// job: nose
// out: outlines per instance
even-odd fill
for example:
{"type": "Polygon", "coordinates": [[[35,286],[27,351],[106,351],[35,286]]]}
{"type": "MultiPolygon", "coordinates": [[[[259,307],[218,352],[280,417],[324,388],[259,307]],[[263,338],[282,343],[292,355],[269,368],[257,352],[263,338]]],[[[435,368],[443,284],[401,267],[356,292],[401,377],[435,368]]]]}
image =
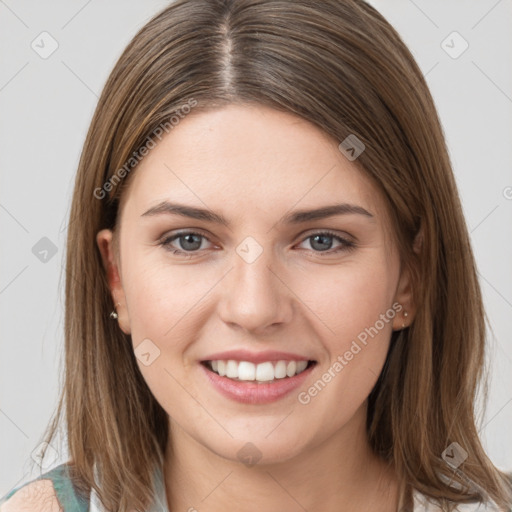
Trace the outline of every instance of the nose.
{"type": "Polygon", "coordinates": [[[235,253],[233,259],[233,267],[224,280],[223,293],[219,308],[219,315],[224,322],[232,327],[236,327],[255,334],[263,334],[291,321],[293,310],[293,294],[287,286],[281,272],[274,270],[277,265],[272,261],[271,250],[266,249],[255,261],[249,263],[235,253]]]}

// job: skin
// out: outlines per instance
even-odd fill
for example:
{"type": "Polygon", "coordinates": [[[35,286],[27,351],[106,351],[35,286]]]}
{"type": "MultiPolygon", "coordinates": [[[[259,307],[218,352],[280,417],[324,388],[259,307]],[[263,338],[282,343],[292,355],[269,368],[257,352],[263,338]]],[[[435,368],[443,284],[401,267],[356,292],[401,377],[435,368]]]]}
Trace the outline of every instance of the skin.
{"type": "MultiPolygon", "coordinates": [[[[192,112],[147,155],[135,171],[121,205],[118,231],[101,230],[97,235],[121,329],[131,336],[134,349],[148,338],[161,353],[148,367],[137,361],[149,388],[170,417],[171,436],[164,471],[169,510],[225,511],[237,504],[245,511],[341,510],[397,510],[397,481],[393,470],[372,453],[365,432],[367,398],[384,364],[392,330],[408,324],[414,316],[409,277],[401,266],[385,201],[375,185],[337,149],[339,142],[299,117],[264,107],[232,105],[218,110],[192,112]],[[256,352],[276,350],[302,354],[318,362],[300,391],[308,390],[360,334],[396,303],[400,303],[408,315],[398,314],[306,405],[299,403],[296,391],[271,404],[240,404],[221,395],[208,383],[199,362],[214,352],[243,348],[256,352]],[[316,208],[341,202],[360,206],[372,215],[344,214],[294,225],[278,223],[291,210],[316,208]],[[143,216],[147,210],[165,200],[205,208],[225,216],[231,226],[166,214],[143,216]],[[174,254],[158,242],[178,231],[199,230],[206,237],[192,255],[174,254]],[[264,252],[249,264],[235,250],[247,236],[253,237],[264,252]],[[257,447],[262,457],[254,467],[244,465],[236,454],[248,441],[257,447]],[[351,250],[334,238],[327,239],[328,254],[310,237],[329,230],[355,244],[351,250]]],[[[187,250],[186,240],[178,238],[168,244],[173,249],[187,250]]]]}

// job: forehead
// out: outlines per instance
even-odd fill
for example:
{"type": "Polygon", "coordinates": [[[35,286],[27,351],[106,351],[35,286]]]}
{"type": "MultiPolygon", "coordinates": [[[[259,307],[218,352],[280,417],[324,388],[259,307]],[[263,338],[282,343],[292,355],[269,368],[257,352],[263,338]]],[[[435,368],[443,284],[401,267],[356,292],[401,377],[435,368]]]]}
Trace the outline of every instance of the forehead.
{"type": "Polygon", "coordinates": [[[135,211],[140,215],[148,208],[164,200],[174,200],[223,211],[236,211],[238,217],[257,214],[274,218],[276,213],[283,214],[296,204],[302,208],[315,207],[324,204],[350,201],[374,212],[382,211],[385,206],[377,187],[356,164],[348,160],[338,149],[338,142],[319,128],[295,115],[260,106],[229,105],[220,109],[193,112],[180,121],[144,158],[135,170],[123,201],[123,207],[135,211]]]}

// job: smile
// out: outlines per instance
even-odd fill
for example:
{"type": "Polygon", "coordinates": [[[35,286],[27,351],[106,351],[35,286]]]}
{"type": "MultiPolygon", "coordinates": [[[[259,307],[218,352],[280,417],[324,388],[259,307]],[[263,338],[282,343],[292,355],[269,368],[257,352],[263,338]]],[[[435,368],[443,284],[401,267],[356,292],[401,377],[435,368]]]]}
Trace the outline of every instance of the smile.
{"type": "Polygon", "coordinates": [[[243,350],[213,354],[201,361],[199,366],[202,370],[207,382],[219,393],[230,400],[246,404],[266,404],[283,399],[294,391],[303,386],[317,365],[317,361],[308,359],[302,356],[281,352],[268,352],[256,354],[243,350]]]}
{"type": "Polygon", "coordinates": [[[231,360],[213,360],[202,362],[208,369],[220,376],[237,381],[249,381],[265,383],[270,383],[276,380],[293,377],[301,373],[314,363],[313,361],[299,360],[290,360],[266,361],[258,364],[248,361],[238,361],[230,359],[231,360]]]}

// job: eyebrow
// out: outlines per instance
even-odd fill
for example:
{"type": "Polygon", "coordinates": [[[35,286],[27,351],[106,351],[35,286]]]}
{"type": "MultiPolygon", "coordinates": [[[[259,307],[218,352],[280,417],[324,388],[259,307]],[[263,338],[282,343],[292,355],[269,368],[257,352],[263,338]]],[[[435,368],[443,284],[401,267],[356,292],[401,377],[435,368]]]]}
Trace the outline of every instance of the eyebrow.
{"type": "MultiPolygon", "coordinates": [[[[370,218],[375,218],[372,214],[361,206],[344,203],[329,205],[314,209],[295,210],[282,217],[278,224],[298,224],[326,218],[337,215],[357,214],[370,218]]],[[[199,220],[202,220],[223,225],[229,227],[230,223],[225,217],[210,210],[166,201],[164,201],[152,207],[140,216],[154,216],[163,214],[172,215],[176,215],[199,220]]]]}

